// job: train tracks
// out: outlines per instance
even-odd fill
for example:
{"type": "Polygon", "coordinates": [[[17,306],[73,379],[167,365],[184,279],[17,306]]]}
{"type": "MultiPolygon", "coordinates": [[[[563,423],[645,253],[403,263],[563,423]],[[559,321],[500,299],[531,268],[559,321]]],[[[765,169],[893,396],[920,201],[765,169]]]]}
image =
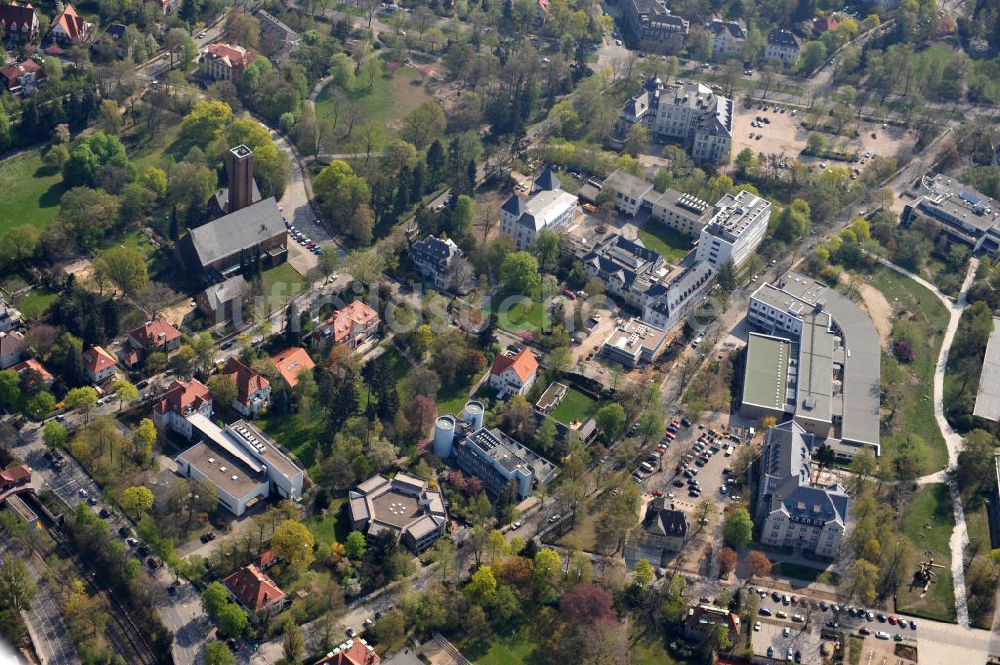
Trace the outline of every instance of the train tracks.
{"type": "MultiPolygon", "coordinates": [[[[129,616],[128,612],[112,591],[98,576],[96,571],[82,559],[72,541],[62,530],[60,526],[51,520],[36,497],[30,493],[21,496],[39,517],[47,532],[61,550],[73,563],[80,573],[80,577],[95,595],[104,599],[109,609],[111,619],[104,632],[110,644],[131,665],[162,665],[153,650],[129,616]]],[[[44,560],[40,558],[41,573],[45,568],[44,560]]]]}

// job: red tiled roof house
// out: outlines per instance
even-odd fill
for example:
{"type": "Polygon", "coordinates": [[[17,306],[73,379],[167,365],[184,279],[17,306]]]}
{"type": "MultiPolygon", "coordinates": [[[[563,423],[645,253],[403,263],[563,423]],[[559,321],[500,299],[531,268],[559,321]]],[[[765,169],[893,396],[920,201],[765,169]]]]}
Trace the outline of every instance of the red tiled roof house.
{"type": "Polygon", "coordinates": [[[39,83],[44,77],[43,67],[33,60],[26,60],[0,69],[0,79],[6,90],[12,94],[19,94],[28,93],[36,89],[39,83]]]}
{"type": "Polygon", "coordinates": [[[286,602],[286,596],[273,580],[255,565],[251,564],[241,568],[223,580],[233,599],[245,609],[253,621],[258,622],[283,608],[286,602]]]}
{"type": "Polygon", "coordinates": [[[310,371],[316,366],[305,349],[301,347],[291,347],[272,355],[271,359],[282,378],[289,388],[293,388],[297,385],[299,373],[306,370],[310,371]]]}
{"type": "Polygon", "coordinates": [[[39,24],[37,14],[32,4],[28,3],[22,4],[13,1],[11,4],[0,5],[0,27],[8,41],[33,41],[38,38],[39,24]]]}
{"type": "Polygon", "coordinates": [[[91,25],[78,15],[72,5],[68,4],[53,20],[48,34],[50,39],[64,45],[77,45],[86,41],[91,25]]]}
{"type": "Polygon", "coordinates": [[[167,321],[160,319],[154,319],[128,332],[128,345],[131,350],[126,353],[125,361],[131,367],[135,366],[146,354],[154,352],[161,352],[168,353],[180,347],[182,340],[181,333],[167,321]]]}
{"type": "Polygon", "coordinates": [[[54,381],[53,375],[37,360],[32,357],[11,367],[18,375],[23,376],[26,372],[33,371],[37,373],[40,379],[39,381],[41,389],[46,389],[50,387],[54,381]]]}
{"type": "Polygon", "coordinates": [[[336,311],[322,324],[316,329],[314,338],[323,341],[332,337],[334,345],[346,345],[355,350],[377,335],[380,319],[376,311],[360,300],[356,300],[344,308],[336,311]]]}
{"type": "Polygon", "coordinates": [[[99,346],[95,346],[83,352],[82,357],[85,373],[92,383],[97,384],[101,383],[115,375],[117,359],[114,355],[99,346]]]}
{"type": "Polygon", "coordinates": [[[375,665],[379,663],[380,659],[373,647],[362,638],[355,638],[346,641],[333,649],[313,665],[375,665]]]}
{"type": "Polygon", "coordinates": [[[26,463],[18,466],[15,466],[0,470],[0,493],[15,487],[27,484],[31,482],[31,469],[26,463]]]}
{"type": "Polygon", "coordinates": [[[257,414],[268,402],[271,392],[270,384],[267,378],[258,372],[252,369],[234,357],[230,357],[225,367],[221,373],[233,378],[237,391],[237,395],[231,405],[235,410],[245,416],[257,414]]]}
{"type": "Polygon", "coordinates": [[[210,44],[200,59],[199,71],[202,75],[213,81],[224,80],[238,81],[247,67],[256,57],[254,53],[240,46],[222,43],[210,44]]]}
{"type": "Polygon", "coordinates": [[[521,395],[526,394],[537,377],[538,363],[530,349],[525,348],[516,353],[509,349],[505,352],[497,356],[490,370],[489,386],[498,391],[497,397],[501,400],[513,395],[521,395]]]}
{"type": "Polygon", "coordinates": [[[154,406],[153,413],[154,424],[159,430],[170,429],[190,440],[194,429],[185,417],[196,412],[200,413],[206,417],[211,417],[213,410],[212,396],[207,386],[195,379],[189,381],[175,380],[159,402],[154,406]]]}

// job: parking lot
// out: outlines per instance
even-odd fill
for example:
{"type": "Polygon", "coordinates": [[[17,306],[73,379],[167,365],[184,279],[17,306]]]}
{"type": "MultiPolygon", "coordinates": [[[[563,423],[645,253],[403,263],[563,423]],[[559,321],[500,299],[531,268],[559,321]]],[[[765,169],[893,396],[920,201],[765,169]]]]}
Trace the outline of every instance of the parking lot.
{"type": "Polygon", "coordinates": [[[820,651],[821,639],[819,634],[804,629],[804,624],[766,618],[760,618],[760,631],[754,629],[752,633],[751,644],[755,654],[764,657],[770,657],[804,663],[817,663],[822,662],[820,651]]]}

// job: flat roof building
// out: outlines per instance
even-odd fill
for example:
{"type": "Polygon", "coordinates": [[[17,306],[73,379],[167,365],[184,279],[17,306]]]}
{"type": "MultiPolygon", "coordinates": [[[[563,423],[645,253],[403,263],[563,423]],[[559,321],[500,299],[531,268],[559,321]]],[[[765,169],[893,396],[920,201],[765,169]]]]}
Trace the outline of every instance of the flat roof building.
{"type": "Polygon", "coordinates": [[[757,196],[747,190],[742,190],[735,195],[726,194],[715,205],[715,214],[701,232],[696,257],[696,261],[707,261],[717,268],[730,261],[737,267],[741,266],[750,258],[765,236],[771,214],[771,203],[767,200],[757,196]]]}
{"type": "Polygon", "coordinates": [[[352,528],[373,538],[386,530],[394,533],[398,541],[416,553],[423,551],[444,533],[447,517],[443,499],[440,492],[429,490],[427,482],[400,472],[391,479],[380,474],[368,479],[349,492],[349,502],[348,507],[352,528]]]}
{"type": "Polygon", "coordinates": [[[763,336],[752,333],[747,352],[741,415],[752,418],[790,416],[818,439],[829,444],[839,458],[851,458],[861,446],[867,446],[880,453],[879,397],[880,393],[880,340],[870,317],[846,296],[791,270],[775,284],[763,284],[751,296],[746,320],[752,328],[764,332],[763,336]]]}
{"type": "Polygon", "coordinates": [[[666,348],[667,338],[667,331],[633,318],[613,330],[605,340],[601,348],[601,353],[607,358],[624,365],[633,368],[645,363],[652,363],[661,355],[666,348]]]}
{"type": "Polygon", "coordinates": [[[971,246],[974,251],[984,251],[992,256],[996,254],[1000,244],[1000,203],[975,189],[945,175],[928,173],[922,177],[916,193],[918,198],[912,203],[905,204],[901,218],[901,226],[908,227],[917,219],[927,219],[952,242],[958,242],[971,246]]]}
{"type": "Polygon", "coordinates": [[[979,385],[973,415],[994,422],[1000,420],[1000,324],[1000,319],[994,317],[992,331],[988,341],[981,371],[979,385]]]}
{"type": "Polygon", "coordinates": [[[518,499],[522,500],[530,496],[535,486],[547,483],[553,478],[557,469],[555,465],[498,429],[488,429],[483,427],[466,435],[463,439],[456,441],[454,449],[456,462],[461,469],[480,478],[488,492],[494,496],[498,496],[511,481],[518,485],[518,499]]]}

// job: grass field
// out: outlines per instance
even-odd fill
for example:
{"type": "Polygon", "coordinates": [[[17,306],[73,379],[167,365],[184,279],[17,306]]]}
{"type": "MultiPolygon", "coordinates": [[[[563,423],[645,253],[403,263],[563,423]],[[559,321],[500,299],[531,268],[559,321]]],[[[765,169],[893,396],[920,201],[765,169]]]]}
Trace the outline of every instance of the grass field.
{"type": "Polygon", "coordinates": [[[688,236],[662,224],[653,222],[647,224],[645,228],[639,231],[639,236],[645,246],[657,252],[671,263],[677,263],[692,250],[692,240],[688,236]]]}
{"type": "Polygon", "coordinates": [[[556,421],[569,425],[574,422],[581,421],[592,415],[595,410],[596,405],[596,401],[578,390],[570,388],[563,399],[550,414],[556,421]]]}
{"type": "Polygon", "coordinates": [[[302,277],[289,263],[285,262],[264,272],[262,276],[263,282],[263,294],[269,298],[270,306],[272,310],[282,305],[305,288],[305,283],[302,277]]]}
{"type": "Polygon", "coordinates": [[[347,517],[343,508],[347,501],[346,496],[332,499],[326,511],[326,515],[314,514],[304,521],[317,543],[324,543],[329,545],[335,542],[344,542],[350,530],[347,517]]]}
{"type": "Polygon", "coordinates": [[[0,209],[0,235],[12,228],[25,225],[41,228],[48,224],[58,213],[60,196],[65,192],[60,171],[48,171],[42,161],[40,151],[35,150],[0,162],[0,181],[4,182],[7,193],[0,209]]]}
{"type": "Polygon", "coordinates": [[[14,305],[29,319],[37,319],[41,317],[56,298],[57,294],[43,287],[32,290],[27,296],[17,299],[14,305]]]}
{"type": "Polygon", "coordinates": [[[824,570],[803,565],[787,562],[779,562],[773,566],[773,574],[785,576],[798,580],[810,582],[816,582],[832,586],[838,586],[840,582],[840,575],[832,571],[824,570]]]}
{"type": "Polygon", "coordinates": [[[631,651],[631,661],[632,665],[683,665],[683,661],[679,661],[675,659],[668,653],[661,640],[649,636],[633,640],[631,651]]]}
{"type": "MultiPolygon", "coordinates": [[[[393,137],[400,131],[403,116],[410,110],[431,99],[423,87],[419,73],[411,67],[401,67],[391,78],[387,78],[378,70],[369,88],[368,70],[363,70],[346,93],[347,99],[359,107],[364,121],[387,129],[393,137]]],[[[317,120],[332,128],[334,112],[332,96],[338,86],[331,84],[321,92],[316,103],[317,120]]],[[[352,152],[349,139],[345,142],[341,128],[342,124],[338,123],[337,129],[328,132],[323,139],[322,151],[327,152],[352,152]]],[[[341,111],[340,120],[345,118],[341,111]]],[[[384,72],[384,62],[380,67],[384,72]]]]}
{"type": "Polygon", "coordinates": [[[315,475],[315,451],[320,439],[325,433],[325,425],[320,415],[311,421],[303,418],[298,414],[290,414],[283,417],[272,416],[258,421],[259,425],[273,438],[279,441],[298,457],[299,461],[304,465],[309,473],[315,475]]]}
{"type": "Polygon", "coordinates": [[[472,658],[475,665],[529,665],[540,661],[535,655],[537,645],[525,629],[508,636],[501,636],[494,640],[480,656],[472,658]]]}
{"type": "Polygon", "coordinates": [[[950,553],[949,540],[954,527],[954,519],[949,489],[943,482],[922,487],[906,505],[900,524],[900,532],[911,541],[916,556],[922,558],[927,550],[931,552],[935,563],[945,567],[935,569],[936,577],[927,594],[921,598],[922,588],[910,588],[909,583],[899,589],[896,598],[896,611],[942,621],[955,621],[956,616],[953,583],[950,567],[950,553]]]}
{"type": "MultiPolygon", "coordinates": [[[[925,462],[921,473],[928,473],[945,468],[947,461],[947,448],[933,415],[933,374],[944,332],[949,319],[948,312],[934,294],[912,280],[884,267],[877,267],[870,277],[869,283],[881,292],[892,306],[896,317],[910,319],[924,332],[926,343],[913,362],[901,366],[912,388],[903,392],[903,398],[893,422],[895,432],[908,432],[918,435],[925,443],[923,454],[925,462]]],[[[892,436],[883,438],[883,454],[890,456],[894,453],[892,436]]],[[[896,361],[883,349],[882,366],[896,361]]]]}
{"type": "Polygon", "coordinates": [[[435,401],[437,405],[437,410],[439,414],[460,414],[469,398],[469,393],[472,387],[471,381],[479,377],[471,378],[469,383],[465,384],[460,383],[441,386],[436,395],[435,401]]]}
{"type": "Polygon", "coordinates": [[[499,298],[493,298],[492,303],[493,310],[492,315],[496,318],[498,327],[512,333],[540,331],[545,323],[545,312],[544,305],[541,301],[534,298],[519,298],[507,302],[507,296],[499,298]]]}

